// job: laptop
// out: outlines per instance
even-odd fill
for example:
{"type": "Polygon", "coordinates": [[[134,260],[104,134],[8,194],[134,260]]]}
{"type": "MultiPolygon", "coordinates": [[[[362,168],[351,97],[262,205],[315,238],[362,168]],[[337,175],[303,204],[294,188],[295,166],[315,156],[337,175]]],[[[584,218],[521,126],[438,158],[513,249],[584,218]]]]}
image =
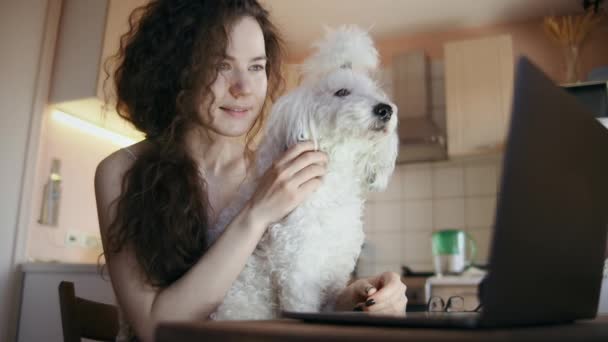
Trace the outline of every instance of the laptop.
{"type": "Polygon", "coordinates": [[[386,316],[376,316],[355,312],[309,313],[305,312],[283,312],[283,317],[319,323],[419,327],[486,328],[566,323],[595,317],[597,313],[606,247],[608,215],[608,132],[585,107],[550,80],[524,56],[517,63],[512,112],[504,157],[500,191],[497,200],[494,229],[487,275],[480,290],[481,313],[460,313],[408,312],[405,318],[386,316]]]}

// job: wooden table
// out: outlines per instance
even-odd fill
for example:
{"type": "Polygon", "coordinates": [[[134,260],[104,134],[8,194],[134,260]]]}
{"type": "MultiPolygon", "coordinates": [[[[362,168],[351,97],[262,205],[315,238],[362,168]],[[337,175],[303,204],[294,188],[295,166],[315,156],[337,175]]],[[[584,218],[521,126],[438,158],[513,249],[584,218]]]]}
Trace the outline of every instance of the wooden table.
{"type": "Polygon", "coordinates": [[[479,341],[526,341],[530,340],[539,341],[570,341],[574,340],[591,341],[608,341],[608,315],[591,320],[578,321],[572,324],[521,328],[486,330],[469,330],[377,327],[311,324],[289,319],[268,321],[235,321],[180,323],[166,323],[160,324],[156,332],[156,342],[220,341],[224,342],[235,341],[396,341],[452,341],[456,340],[479,341]]]}

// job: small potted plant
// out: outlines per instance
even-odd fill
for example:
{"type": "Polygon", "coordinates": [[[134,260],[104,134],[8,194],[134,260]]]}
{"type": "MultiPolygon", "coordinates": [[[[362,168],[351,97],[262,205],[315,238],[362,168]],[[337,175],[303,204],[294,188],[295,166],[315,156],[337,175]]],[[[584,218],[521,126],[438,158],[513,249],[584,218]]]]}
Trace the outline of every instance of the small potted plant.
{"type": "Polygon", "coordinates": [[[565,77],[563,81],[566,83],[572,83],[581,81],[580,62],[579,63],[580,53],[586,39],[595,28],[606,19],[606,15],[605,10],[600,7],[604,0],[583,0],[583,5],[584,13],[578,14],[558,16],[548,16],[543,19],[543,27],[549,38],[557,44],[562,50],[564,55],[565,69],[565,77]]]}

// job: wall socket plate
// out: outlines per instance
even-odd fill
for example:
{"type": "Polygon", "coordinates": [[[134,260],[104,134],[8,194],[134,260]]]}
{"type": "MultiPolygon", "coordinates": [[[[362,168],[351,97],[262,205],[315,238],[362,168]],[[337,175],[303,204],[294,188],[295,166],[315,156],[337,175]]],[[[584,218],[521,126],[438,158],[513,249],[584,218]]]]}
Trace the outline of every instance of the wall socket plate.
{"type": "Polygon", "coordinates": [[[68,230],[66,233],[64,242],[66,247],[79,247],[87,249],[97,249],[101,247],[101,241],[99,236],[87,232],[76,230],[68,230]]]}
{"type": "Polygon", "coordinates": [[[66,247],[71,247],[80,246],[80,232],[73,230],[68,230],[66,233],[64,242],[66,247]]]}
{"type": "Polygon", "coordinates": [[[93,235],[85,235],[83,241],[83,247],[87,248],[92,249],[98,248],[100,244],[99,239],[97,236],[93,235]]]}

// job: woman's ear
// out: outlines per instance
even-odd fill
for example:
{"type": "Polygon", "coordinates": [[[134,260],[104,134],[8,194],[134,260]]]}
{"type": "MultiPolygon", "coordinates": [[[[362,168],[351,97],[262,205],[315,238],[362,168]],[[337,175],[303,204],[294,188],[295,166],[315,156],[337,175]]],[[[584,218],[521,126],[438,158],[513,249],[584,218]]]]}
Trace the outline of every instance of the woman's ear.
{"type": "Polygon", "coordinates": [[[374,150],[365,158],[367,158],[364,176],[368,191],[383,191],[387,186],[395,167],[395,164],[398,153],[398,145],[399,143],[397,134],[392,134],[392,135],[381,141],[376,145],[374,150]]]}

